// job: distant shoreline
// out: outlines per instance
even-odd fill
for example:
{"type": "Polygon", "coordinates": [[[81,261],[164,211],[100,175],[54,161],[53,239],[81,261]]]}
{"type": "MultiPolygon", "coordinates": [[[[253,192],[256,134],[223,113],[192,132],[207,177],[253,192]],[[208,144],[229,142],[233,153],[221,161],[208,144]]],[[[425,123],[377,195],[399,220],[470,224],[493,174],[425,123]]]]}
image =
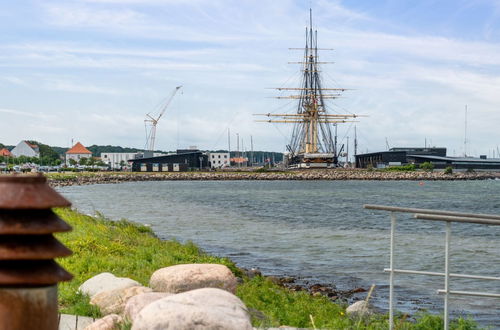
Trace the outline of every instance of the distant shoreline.
{"type": "Polygon", "coordinates": [[[327,170],[310,170],[274,171],[259,172],[253,171],[230,171],[196,172],[143,173],[131,172],[105,172],[51,173],[47,175],[49,184],[56,187],[77,185],[100,184],[145,181],[202,181],[261,180],[265,181],[282,180],[354,180],[395,181],[452,181],[477,180],[500,179],[500,172],[479,172],[473,173],[461,172],[450,174],[442,172],[426,172],[422,171],[400,172],[354,169],[331,169],[327,170]]]}

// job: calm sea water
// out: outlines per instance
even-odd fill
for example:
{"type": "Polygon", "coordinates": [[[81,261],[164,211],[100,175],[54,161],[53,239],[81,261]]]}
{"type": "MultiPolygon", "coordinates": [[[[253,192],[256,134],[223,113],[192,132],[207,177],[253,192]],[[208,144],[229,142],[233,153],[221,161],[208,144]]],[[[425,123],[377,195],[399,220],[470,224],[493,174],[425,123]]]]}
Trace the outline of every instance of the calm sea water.
{"type": "MultiPolygon", "coordinates": [[[[464,182],[362,181],[183,181],[143,182],[65,187],[57,189],[71,200],[78,209],[87,213],[98,211],[112,219],[123,218],[150,225],[160,238],[184,241],[191,240],[210,253],[229,257],[242,267],[258,267],[264,274],[298,276],[303,282],[335,284],[340,290],[376,284],[374,303],[381,309],[387,309],[388,275],[382,271],[389,263],[389,216],[386,212],[365,210],[361,207],[364,203],[453,210],[468,212],[500,214],[500,180],[464,182]]],[[[400,268],[444,272],[444,223],[410,219],[410,215],[400,214],[397,228],[395,266],[400,268]]],[[[495,276],[500,276],[500,227],[472,224],[452,224],[451,272],[495,276]]],[[[442,299],[435,291],[444,287],[443,278],[409,275],[400,275],[396,279],[397,309],[409,312],[425,309],[442,312],[442,299]]],[[[454,315],[470,314],[482,324],[500,328],[500,301],[492,298],[456,298],[452,299],[451,306],[454,315]]],[[[472,280],[452,279],[451,290],[471,290],[500,292],[500,283],[472,280]]]]}

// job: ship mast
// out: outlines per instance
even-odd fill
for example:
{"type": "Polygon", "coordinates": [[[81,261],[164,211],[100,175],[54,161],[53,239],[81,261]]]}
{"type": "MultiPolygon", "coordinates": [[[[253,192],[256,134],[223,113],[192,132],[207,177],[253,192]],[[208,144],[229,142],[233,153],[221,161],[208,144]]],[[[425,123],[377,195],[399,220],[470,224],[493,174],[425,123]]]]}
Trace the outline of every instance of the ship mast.
{"type": "Polygon", "coordinates": [[[330,49],[319,49],[317,43],[317,31],[312,30],[312,10],[310,9],[310,23],[306,30],[306,40],[304,48],[290,48],[304,50],[304,60],[299,62],[290,62],[302,65],[302,77],[301,88],[275,88],[280,91],[294,91],[298,94],[276,97],[280,99],[298,99],[296,114],[260,114],[270,118],[266,120],[257,120],[262,122],[281,123],[294,123],[291,140],[287,148],[293,157],[310,154],[326,154],[333,155],[332,158],[337,159],[336,134],[334,139],[331,128],[339,123],[351,122],[357,116],[353,114],[331,114],[327,112],[325,100],[338,98],[345,88],[326,88],[322,87],[320,64],[325,64],[329,62],[319,62],[318,50],[332,50],[330,49]]]}

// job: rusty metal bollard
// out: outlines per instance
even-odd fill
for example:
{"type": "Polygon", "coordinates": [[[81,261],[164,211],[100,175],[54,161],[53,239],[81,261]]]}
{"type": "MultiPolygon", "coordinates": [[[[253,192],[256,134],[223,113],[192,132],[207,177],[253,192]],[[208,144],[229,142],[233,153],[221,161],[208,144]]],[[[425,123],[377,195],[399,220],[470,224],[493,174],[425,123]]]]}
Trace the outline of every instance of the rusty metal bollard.
{"type": "Polygon", "coordinates": [[[70,255],[71,251],[53,237],[52,233],[70,231],[71,227],[53,213],[51,207],[68,207],[72,204],[48,185],[43,175],[34,176],[20,175],[6,175],[0,177],[0,330],[37,329],[43,330],[48,329],[54,330],[58,329],[57,282],[72,280],[72,276],[52,259],[70,255]]]}

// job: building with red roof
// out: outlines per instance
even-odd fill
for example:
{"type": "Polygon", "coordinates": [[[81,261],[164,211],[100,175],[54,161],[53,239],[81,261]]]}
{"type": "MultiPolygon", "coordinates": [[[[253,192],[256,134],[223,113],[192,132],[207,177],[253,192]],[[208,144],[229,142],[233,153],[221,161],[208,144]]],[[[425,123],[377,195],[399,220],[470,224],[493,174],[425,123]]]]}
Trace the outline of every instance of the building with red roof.
{"type": "Polygon", "coordinates": [[[12,154],[8,149],[4,148],[0,150],[0,156],[8,157],[12,157],[12,154]]]}
{"type": "Polygon", "coordinates": [[[90,151],[84,146],[79,142],[78,141],[75,145],[66,152],[66,165],[69,165],[70,158],[74,160],[78,163],[82,158],[91,158],[92,156],[92,152],[90,151]]]}
{"type": "Polygon", "coordinates": [[[30,143],[24,140],[11,150],[11,154],[15,157],[25,156],[28,157],[40,157],[40,151],[38,146],[30,143]]]}

